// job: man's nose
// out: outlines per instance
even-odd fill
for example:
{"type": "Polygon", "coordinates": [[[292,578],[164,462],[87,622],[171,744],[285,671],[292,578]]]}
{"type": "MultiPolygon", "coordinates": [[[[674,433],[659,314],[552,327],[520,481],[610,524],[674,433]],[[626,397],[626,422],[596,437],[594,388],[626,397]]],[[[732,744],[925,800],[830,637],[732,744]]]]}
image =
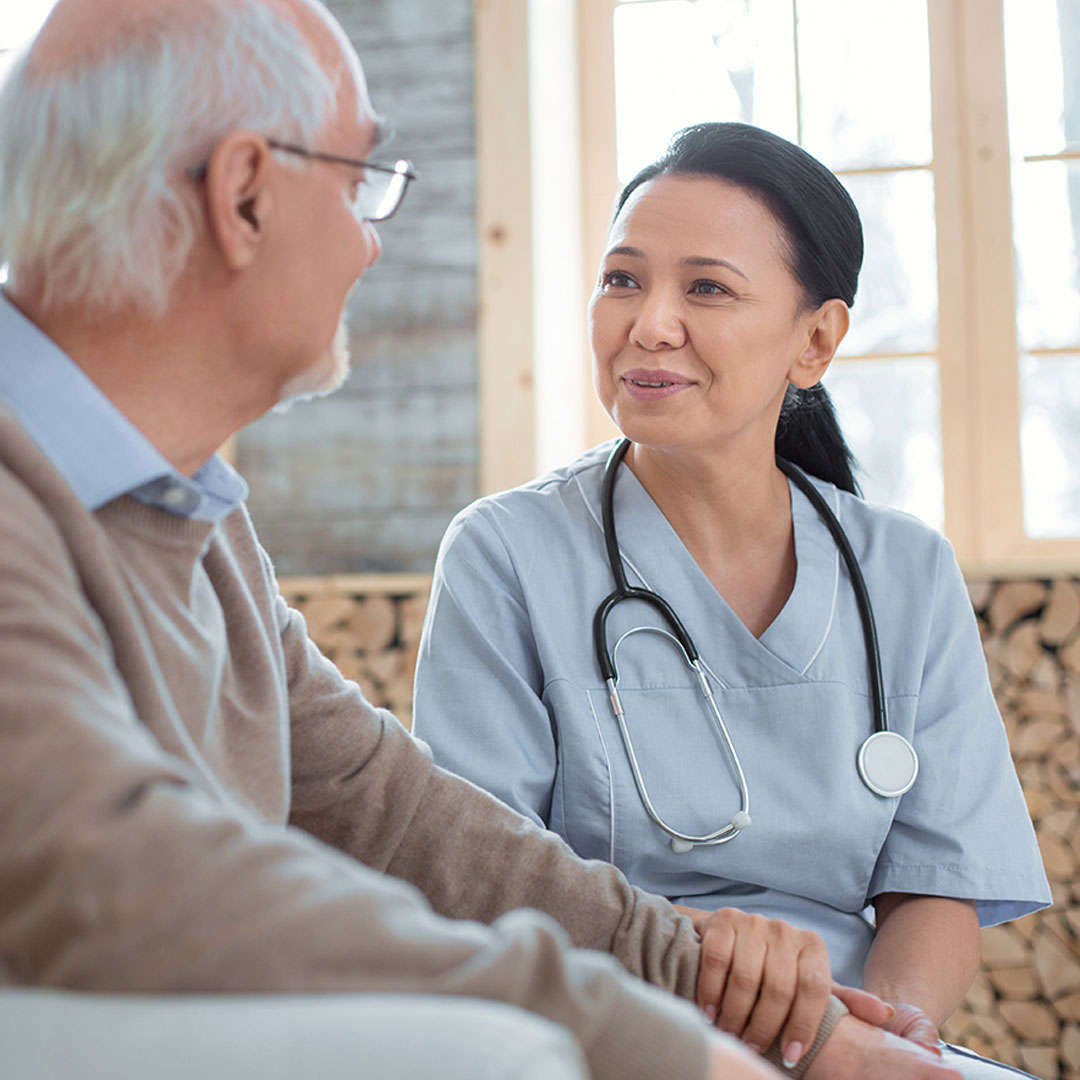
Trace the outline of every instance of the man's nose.
{"type": "Polygon", "coordinates": [[[382,254],[382,246],[381,239],[373,223],[366,221],[362,224],[366,234],[366,256],[364,270],[368,269],[376,263],[382,254]]]}
{"type": "Polygon", "coordinates": [[[685,343],[686,333],[678,303],[670,296],[654,290],[643,297],[629,335],[633,342],[643,348],[650,351],[666,348],[679,348],[685,343]]]}

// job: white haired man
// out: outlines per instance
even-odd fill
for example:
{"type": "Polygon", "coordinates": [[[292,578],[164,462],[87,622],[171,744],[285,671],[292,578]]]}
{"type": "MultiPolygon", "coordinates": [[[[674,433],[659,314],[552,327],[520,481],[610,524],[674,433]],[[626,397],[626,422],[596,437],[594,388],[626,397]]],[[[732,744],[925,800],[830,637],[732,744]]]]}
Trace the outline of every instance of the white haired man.
{"type": "MultiPolygon", "coordinates": [[[[641,979],[692,999],[709,946],[666,902],[634,890],[610,867],[578,861],[564,845],[466,783],[433,767],[425,750],[323,659],[281,597],[243,506],[244,483],[214,452],[231,434],[284,399],[336,387],[347,367],[340,324],[348,291],[380,255],[373,222],[393,212],[409,179],[406,167],[366,165],[379,139],[357,56],[318,0],[62,0],[0,92],[0,256],[11,268],[0,310],[0,879],[0,985],[135,993],[364,993],[341,1017],[341,997],[275,1015],[329,1017],[359,1033],[367,1075],[579,1076],[578,1052],[594,1077],[767,1077],[771,1068],[707,1026],[696,1011],[641,979]],[[507,1016],[457,1007],[477,997],[522,1010],[507,1016]],[[526,1012],[557,1022],[537,1029],[526,1012]]],[[[808,1074],[933,1079],[954,1076],[931,1058],[833,1007],[808,1074]]],[[[241,1060],[264,1076],[291,1074],[252,1045],[241,1060]]],[[[884,1005],[857,995],[846,999],[868,1020],[884,1005]]],[[[259,1046],[275,1045],[265,1024],[259,1046]]]]}

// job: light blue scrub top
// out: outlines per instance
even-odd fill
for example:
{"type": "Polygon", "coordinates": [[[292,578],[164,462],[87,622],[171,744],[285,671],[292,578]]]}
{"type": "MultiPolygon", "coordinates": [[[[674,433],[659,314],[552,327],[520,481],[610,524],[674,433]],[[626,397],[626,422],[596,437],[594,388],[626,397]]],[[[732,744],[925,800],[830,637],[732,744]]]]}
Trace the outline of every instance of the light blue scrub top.
{"type": "MultiPolygon", "coordinates": [[[[726,604],[632,472],[623,464],[615,488],[615,518],[628,581],[658,591],[674,608],[697,645],[748,780],[753,825],[728,844],[676,854],[643,809],[594,655],[592,613],[613,587],[601,530],[601,481],[610,444],[590,450],[572,465],[510,492],[479,500],[456,517],[442,542],[419,656],[414,707],[415,732],[432,746],[436,760],[563,836],[579,854],[616,864],[636,886],[704,910],[731,905],[813,930],[824,936],[837,980],[857,986],[873,933],[867,903],[887,890],[975,899],[983,926],[1027,914],[1050,903],[1049,888],[994,699],[966,586],[947,540],[916,519],[814,481],[843,524],[865,577],[879,631],[890,727],[914,741],[921,763],[915,786],[901,798],[883,798],[868,791],[856,772],[856,751],[873,728],[866,649],[855,595],[835,542],[805,496],[791,486],[797,573],[793,593],[771,626],[757,640],[726,604]]],[[[620,693],[649,794],[662,817],[680,831],[701,834],[720,828],[740,807],[734,772],[680,652],[656,634],[635,634],[617,650],[620,693]]],[[[609,645],[636,625],[661,625],[646,604],[620,603],[609,621],[609,645]]]]}

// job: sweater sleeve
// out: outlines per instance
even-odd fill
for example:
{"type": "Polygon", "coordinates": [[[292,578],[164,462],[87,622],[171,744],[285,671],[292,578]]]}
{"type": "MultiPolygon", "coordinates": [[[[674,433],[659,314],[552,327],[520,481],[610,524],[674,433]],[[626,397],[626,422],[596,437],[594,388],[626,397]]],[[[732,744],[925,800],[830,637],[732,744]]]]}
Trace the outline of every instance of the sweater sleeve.
{"type": "Polygon", "coordinates": [[[368,706],[355,684],[345,679],[308,638],[302,616],[279,599],[292,705],[293,823],[368,865],[416,884],[440,914],[489,922],[515,908],[530,907],[547,913],[567,930],[575,946],[611,952],[631,974],[690,999],[695,993],[700,946],[692,925],[665,900],[631,886],[621,872],[606,862],[580,859],[560,837],[534,824],[477,786],[434,765],[427,745],[411,736],[389,713],[368,706]]]}
{"type": "MultiPolygon", "coordinates": [[[[110,590],[108,555],[73,558],[64,528],[27,489],[0,473],[0,836],[0,983],[118,992],[383,992],[459,994],[506,1001],[563,1023],[576,1033],[596,1077],[704,1076],[709,1035],[691,1007],[626,976],[610,957],[571,948],[554,920],[535,913],[509,913],[486,925],[439,916],[416,888],[379,870],[410,876],[431,889],[439,905],[465,892],[466,865],[443,892],[419,866],[428,850],[436,871],[446,872],[457,834],[450,808],[461,808],[465,836],[476,837],[474,797],[432,799],[431,793],[464,786],[436,776],[425,756],[387,717],[375,713],[296,639],[291,619],[286,630],[300,726],[296,739],[301,818],[317,821],[310,804],[334,793],[365,823],[359,854],[374,854],[367,868],[299,830],[267,822],[211,785],[190,762],[165,750],[136,713],[119,656],[140,643],[107,634],[100,606],[86,595],[110,590]],[[350,738],[334,747],[335,772],[316,783],[318,716],[350,738]],[[443,830],[424,823],[424,814],[442,814],[443,830]]],[[[512,818],[481,830],[509,860],[514,850],[512,818]]],[[[656,912],[673,952],[681,930],[656,912]]],[[[84,514],[78,527],[92,532],[95,521],[84,514]]]]}

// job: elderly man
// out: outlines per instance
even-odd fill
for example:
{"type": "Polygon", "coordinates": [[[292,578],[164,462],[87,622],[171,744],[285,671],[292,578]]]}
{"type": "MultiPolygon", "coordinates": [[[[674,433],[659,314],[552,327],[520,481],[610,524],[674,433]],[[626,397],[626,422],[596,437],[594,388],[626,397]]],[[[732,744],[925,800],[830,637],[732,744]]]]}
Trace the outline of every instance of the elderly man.
{"type": "MultiPolygon", "coordinates": [[[[771,1069],[709,1028],[694,1010],[631,976],[693,998],[703,947],[689,921],[606,866],[590,864],[470,785],[433,767],[425,750],[388,715],[371,707],[309,641],[300,615],[285,606],[243,506],[245,484],[214,452],[231,434],[284,399],[334,388],[347,370],[341,320],[348,291],[380,255],[373,222],[394,211],[408,179],[403,170],[364,165],[379,139],[357,56],[318,0],[61,0],[26,57],[14,66],[0,96],[0,258],[11,266],[0,322],[0,985],[119,992],[365,992],[491,999],[551,1019],[572,1033],[595,1077],[764,1077],[771,1069]]],[[[908,1077],[938,1080],[955,1074],[837,1007],[820,1030],[811,1075],[908,1077]]],[[[489,1046],[474,1032],[475,1060],[440,1060],[443,1075],[477,1076],[489,1046]]],[[[868,1020],[886,1007],[858,997],[847,1000],[868,1020]]],[[[370,1047],[377,1042],[386,1013],[369,1016],[370,1047]]],[[[394,1075],[373,1048],[370,1072],[394,1075]]]]}

